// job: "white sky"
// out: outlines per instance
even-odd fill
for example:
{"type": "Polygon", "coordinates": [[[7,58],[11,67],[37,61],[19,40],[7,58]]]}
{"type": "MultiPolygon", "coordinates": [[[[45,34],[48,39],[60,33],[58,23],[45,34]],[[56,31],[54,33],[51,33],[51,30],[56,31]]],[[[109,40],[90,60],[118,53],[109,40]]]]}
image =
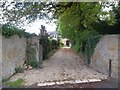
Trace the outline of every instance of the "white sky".
{"type": "Polygon", "coordinates": [[[49,32],[50,31],[56,31],[56,25],[52,22],[48,24],[46,24],[45,20],[36,20],[36,21],[31,23],[26,26],[22,27],[27,30],[25,31],[31,33],[36,33],[37,35],[41,32],[40,31],[39,29],[41,28],[41,25],[44,25],[45,26],[47,31],[49,32]]]}

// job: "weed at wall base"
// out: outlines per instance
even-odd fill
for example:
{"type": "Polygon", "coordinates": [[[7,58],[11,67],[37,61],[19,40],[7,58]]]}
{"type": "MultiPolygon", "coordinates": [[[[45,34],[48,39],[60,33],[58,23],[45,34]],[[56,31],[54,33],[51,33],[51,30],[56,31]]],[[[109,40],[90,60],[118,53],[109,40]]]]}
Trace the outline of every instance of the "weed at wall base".
{"type": "Polygon", "coordinates": [[[24,79],[19,78],[18,80],[11,82],[8,81],[3,83],[3,85],[5,85],[12,88],[20,88],[24,86],[24,79]]]}
{"type": "Polygon", "coordinates": [[[24,73],[24,68],[19,66],[20,67],[15,68],[15,73],[24,73]]]}

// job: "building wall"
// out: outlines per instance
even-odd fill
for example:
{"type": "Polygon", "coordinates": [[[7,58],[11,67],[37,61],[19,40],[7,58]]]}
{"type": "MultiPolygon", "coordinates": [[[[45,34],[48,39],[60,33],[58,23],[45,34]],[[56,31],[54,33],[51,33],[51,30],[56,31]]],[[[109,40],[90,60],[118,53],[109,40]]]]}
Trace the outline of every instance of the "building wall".
{"type": "Polygon", "coordinates": [[[118,47],[119,49],[118,44],[118,35],[105,35],[107,36],[103,36],[97,45],[95,49],[94,55],[93,56],[91,60],[91,66],[100,72],[104,74],[109,76],[109,71],[110,73],[109,66],[109,60],[111,60],[111,71],[112,69],[111,74],[112,77],[117,79],[118,77],[118,47]]]}
{"type": "Polygon", "coordinates": [[[10,76],[15,72],[15,68],[23,65],[24,62],[26,57],[26,44],[27,46],[26,42],[26,38],[19,38],[19,36],[15,35],[9,38],[5,38],[3,35],[2,40],[2,78],[6,78],[10,76]]]}

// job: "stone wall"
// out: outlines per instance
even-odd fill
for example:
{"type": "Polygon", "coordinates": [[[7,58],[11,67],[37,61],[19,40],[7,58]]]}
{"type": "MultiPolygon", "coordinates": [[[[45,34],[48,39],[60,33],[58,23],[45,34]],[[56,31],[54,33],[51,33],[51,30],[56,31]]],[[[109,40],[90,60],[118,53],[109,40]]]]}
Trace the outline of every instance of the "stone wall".
{"type": "Polygon", "coordinates": [[[1,90],[2,78],[2,36],[0,32],[0,88],[1,90]]]}
{"type": "Polygon", "coordinates": [[[39,37],[37,36],[33,36],[29,38],[28,38],[27,42],[28,40],[27,44],[31,46],[29,47],[33,47],[36,51],[36,58],[38,62],[40,62],[41,65],[42,63],[43,58],[42,51],[43,53],[42,46],[43,45],[39,44],[39,37]]]}
{"type": "Polygon", "coordinates": [[[26,57],[26,44],[27,46],[26,42],[26,38],[19,38],[19,36],[15,35],[9,38],[2,37],[2,78],[6,78],[10,76],[15,72],[15,68],[23,65],[24,62],[26,57]]]}
{"type": "Polygon", "coordinates": [[[21,38],[18,37],[20,36],[15,35],[9,38],[5,38],[4,36],[0,35],[1,39],[0,38],[1,42],[0,48],[2,52],[1,51],[0,57],[3,57],[1,58],[0,59],[0,67],[1,65],[0,69],[2,73],[0,73],[0,76],[2,76],[2,78],[6,78],[14,74],[15,72],[15,68],[16,68],[23,65],[25,61],[26,59],[27,61],[26,50],[26,49],[28,46],[29,45],[35,49],[36,51],[36,58],[39,63],[42,64],[43,56],[43,51],[42,47],[43,49],[42,45],[39,44],[39,37],[37,36],[33,36],[27,39],[23,37],[21,38]]]}
{"type": "Polygon", "coordinates": [[[111,69],[112,70],[111,73],[111,77],[116,78],[117,80],[118,76],[118,35],[105,35],[107,36],[103,36],[97,45],[95,49],[94,55],[93,56],[91,60],[91,66],[100,72],[104,74],[109,76],[110,71],[109,64],[110,66],[109,62],[110,62],[109,60],[111,60],[111,69]]]}

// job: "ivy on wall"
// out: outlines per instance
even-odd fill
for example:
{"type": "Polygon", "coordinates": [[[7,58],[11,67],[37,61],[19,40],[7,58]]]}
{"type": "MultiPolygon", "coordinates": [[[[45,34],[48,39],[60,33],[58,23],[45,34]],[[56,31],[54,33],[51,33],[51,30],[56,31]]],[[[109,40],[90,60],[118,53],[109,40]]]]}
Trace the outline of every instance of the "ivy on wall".
{"type": "Polygon", "coordinates": [[[25,32],[25,30],[24,29],[20,29],[17,27],[13,25],[9,24],[5,24],[1,25],[1,27],[0,32],[3,33],[1,34],[7,38],[9,38],[14,35],[18,35],[21,39],[21,37],[26,37],[27,38],[32,34],[25,32]]]}
{"type": "Polygon", "coordinates": [[[35,48],[29,45],[28,45],[26,49],[26,55],[27,57],[26,64],[31,66],[33,68],[40,68],[40,65],[38,61],[37,60],[36,56],[36,52],[35,48]]]}
{"type": "Polygon", "coordinates": [[[93,30],[92,32],[92,30],[88,31],[90,30],[86,30],[81,33],[80,37],[76,37],[75,41],[72,47],[75,51],[83,55],[86,59],[86,64],[90,64],[91,58],[94,53],[95,48],[100,39],[102,35],[101,35],[97,32],[93,30]]]}

